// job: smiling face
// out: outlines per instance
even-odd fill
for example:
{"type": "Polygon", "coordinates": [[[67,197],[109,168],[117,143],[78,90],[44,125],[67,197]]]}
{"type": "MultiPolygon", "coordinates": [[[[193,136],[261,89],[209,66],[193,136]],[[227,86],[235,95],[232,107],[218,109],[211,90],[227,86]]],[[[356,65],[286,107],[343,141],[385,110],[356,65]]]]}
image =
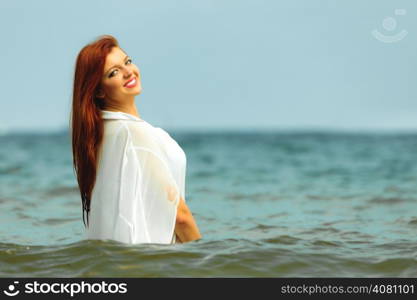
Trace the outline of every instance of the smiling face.
{"type": "Polygon", "coordinates": [[[138,67],[132,63],[132,59],[118,47],[113,47],[110,53],[107,55],[104,67],[104,72],[101,81],[101,88],[97,97],[106,99],[107,105],[110,105],[124,102],[128,99],[132,98],[136,95],[140,94],[142,90],[140,78],[140,73],[138,67]]]}

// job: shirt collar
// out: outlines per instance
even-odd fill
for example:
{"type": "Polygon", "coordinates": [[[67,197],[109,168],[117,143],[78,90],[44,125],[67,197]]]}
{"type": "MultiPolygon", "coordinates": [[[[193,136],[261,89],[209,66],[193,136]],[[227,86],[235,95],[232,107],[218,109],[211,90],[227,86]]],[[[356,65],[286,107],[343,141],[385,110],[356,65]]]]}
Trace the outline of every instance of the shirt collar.
{"type": "Polygon", "coordinates": [[[117,112],[113,111],[101,110],[101,115],[103,119],[115,119],[128,120],[143,121],[143,120],[133,115],[126,113],[118,111],[117,112]]]}

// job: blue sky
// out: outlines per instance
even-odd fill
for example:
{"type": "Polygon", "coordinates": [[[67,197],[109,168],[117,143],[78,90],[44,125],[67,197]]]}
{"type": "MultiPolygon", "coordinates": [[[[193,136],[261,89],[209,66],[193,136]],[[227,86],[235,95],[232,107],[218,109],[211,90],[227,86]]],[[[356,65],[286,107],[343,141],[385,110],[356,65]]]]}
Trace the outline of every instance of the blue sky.
{"type": "Polygon", "coordinates": [[[172,129],[310,129],[349,130],[417,130],[417,17],[417,1],[301,0],[277,1],[194,0],[164,1],[85,1],[15,0],[0,2],[0,24],[2,40],[0,54],[3,71],[0,76],[3,94],[0,101],[0,132],[17,130],[52,131],[68,128],[75,57],[83,46],[103,34],[113,34],[141,70],[143,91],[135,100],[141,117],[156,126],[172,129]],[[377,30],[386,37],[397,38],[396,42],[388,43],[373,37],[372,30],[377,30]]]}

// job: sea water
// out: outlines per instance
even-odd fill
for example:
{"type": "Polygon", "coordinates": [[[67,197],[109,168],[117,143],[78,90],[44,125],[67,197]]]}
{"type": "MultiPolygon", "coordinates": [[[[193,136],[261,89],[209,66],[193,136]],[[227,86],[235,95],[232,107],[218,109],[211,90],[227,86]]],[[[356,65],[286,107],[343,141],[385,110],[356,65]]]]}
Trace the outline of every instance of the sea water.
{"type": "Polygon", "coordinates": [[[68,133],[42,134],[11,134],[0,136],[0,276],[5,277],[349,277],[417,277],[417,134],[324,132],[259,131],[241,132],[186,132],[168,131],[187,154],[186,199],[204,238],[195,242],[171,245],[128,245],[112,241],[85,241],[81,212],[81,203],[72,164],[71,145],[68,133]]]}

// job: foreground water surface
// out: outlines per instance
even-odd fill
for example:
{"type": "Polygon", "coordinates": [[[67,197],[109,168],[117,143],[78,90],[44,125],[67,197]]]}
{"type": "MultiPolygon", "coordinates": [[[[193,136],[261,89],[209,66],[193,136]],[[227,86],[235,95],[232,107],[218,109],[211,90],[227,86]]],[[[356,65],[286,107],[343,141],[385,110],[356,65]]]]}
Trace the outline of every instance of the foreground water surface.
{"type": "Polygon", "coordinates": [[[200,228],[203,239],[193,243],[170,245],[126,245],[111,241],[90,241],[84,239],[80,200],[72,167],[71,149],[68,134],[17,134],[0,136],[0,277],[280,277],[417,277],[417,134],[373,134],[294,132],[251,132],[193,133],[168,131],[184,150],[187,156],[186,198],[200,228]]]}

